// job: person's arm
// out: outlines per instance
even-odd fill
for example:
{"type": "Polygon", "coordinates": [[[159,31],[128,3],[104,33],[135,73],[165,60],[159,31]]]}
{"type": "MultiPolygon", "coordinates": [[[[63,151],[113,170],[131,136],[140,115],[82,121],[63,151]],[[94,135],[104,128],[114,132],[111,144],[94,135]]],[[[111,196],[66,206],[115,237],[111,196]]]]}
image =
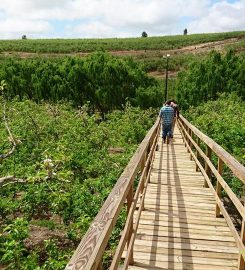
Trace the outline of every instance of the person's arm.
{"type": "Polygon", "coordinates": [[[159,116],[161,119],[162,117],[162,109],[160,109],[159,116]]]}
{"type": "Polygon", "coordinates": [[[176,115],[178,119],[179,117],[179,107],[177,105],[176,110],[176,115]]]}

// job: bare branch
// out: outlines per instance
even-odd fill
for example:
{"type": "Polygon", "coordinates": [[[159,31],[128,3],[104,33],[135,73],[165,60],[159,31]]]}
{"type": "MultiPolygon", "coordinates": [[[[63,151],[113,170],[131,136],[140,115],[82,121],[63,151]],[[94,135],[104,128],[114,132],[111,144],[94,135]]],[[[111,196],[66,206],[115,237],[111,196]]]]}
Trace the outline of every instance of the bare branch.
{"type": "Polygon", "coordinates": [[[0,186],[6,186],[7,184],[18,183],[26,183],[26,181],[22,179],[17,178],[14,176],[4,176],[6,177],[1,177],[0,180],[0,186]]]}
{"type": "Polygon", "coordinates": [[[0,154],[0,163],[1,161],[1,160],[5,159],[11,155],[12,155],[15,150],[17,146],[17,145],[21,143],[21,141],[13,137],[12,133],[9,127],[6,115],[6,105],[4,100],[3,102],[3,120],[7,131],[9,136],[9,141],[11,142],[12,146],[12,148],[5,154],[0,154]]]}

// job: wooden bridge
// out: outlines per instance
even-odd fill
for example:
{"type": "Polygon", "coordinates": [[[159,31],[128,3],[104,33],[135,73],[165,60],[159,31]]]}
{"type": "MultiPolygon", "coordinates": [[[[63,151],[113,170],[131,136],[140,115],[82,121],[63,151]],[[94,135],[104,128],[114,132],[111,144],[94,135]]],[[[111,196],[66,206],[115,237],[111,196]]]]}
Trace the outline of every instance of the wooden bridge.
{"type": "Polygon", "coordinates": [[[180,116],[176,127],[173,141],[169,144],[164,144],[160,136],[160,125],[159,118],[146,136],[105,202],[68,264],[66,270],[77,269],[108,269],[102,263],[102,258],[119,215],[123,209],[127,208],[127,219],[109,269],[153,270],[172,269],[211,270],[218,270],[245,269],[245,250],[244,246],[245,236],[245,213],[244,206],[222,177],[223,172],[230,171],[230,175],[238,178],[245,185],[245,168],[221,147],[188,122],[184,117],[180,116]],[[224,197],[229,200],[238,213],[241,221],[241,228],[236,228],[233,223],[234,221],[224,204],[224,197]]]}

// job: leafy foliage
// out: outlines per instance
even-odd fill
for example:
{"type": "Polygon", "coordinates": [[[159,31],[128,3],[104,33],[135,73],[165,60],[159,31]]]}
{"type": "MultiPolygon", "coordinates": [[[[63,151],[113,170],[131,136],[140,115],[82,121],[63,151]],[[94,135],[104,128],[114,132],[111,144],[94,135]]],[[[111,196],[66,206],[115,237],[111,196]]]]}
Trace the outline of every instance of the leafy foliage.
{"type": "MultiPolygon", "coordinates": [[[[190,107],[188,111],[185,112],[185,115],[191,122],[219,144],[244,165],[245,165],[245,102],[239,97],[234,93],[230,94],[223,94],[215,101],[209,101],[205,104],[200,105],[197,107],[190,107]]],[[[228,173],[226,179],[230,186],[237,194],[241,194],[242,188],[241,182],[234,178],[232,174],[228,173]]]]}
{"type": "MultiPolygon", "coordinates": [[[[7,103],[7,114],[11,128],[21,139],[23,143],[19,145],[13,155],[0,164],[0,175],[14,175],[27,181],[25,185],[21,184],[7,185],[0,189],[0,215],[1,220],[0,239],[0,253],[1,263],[8,269],[63,269],[73,251],[95,217],[136,148],[145,135],[147,129],[151,127],[156,116],[155,111],[151,110],[144,111],[138,108],[134,108],[127,104],[123,109],[106,115],[106,120],[103,121],[98,113],[90,114],[87,105],[76,110],[68,104],[61,104],[51,105],[46,103],[40,104],[27,100],[21,102],[13,100],[7,103]],[[71,244],[61,245],[55,238],[49,238],[40,246],[29,249],[25,244],[25,240],[29,235],[29,224],[50,228],[52,231],[57,229],[65,233],[65,243],[71,244]],[[112,147],[123,147],[123,153],[112,154],[108,151],[112,147]],[[53,173],[52,177],[48,176],[51,167],[53,173]],[[53,218],[58,217],[59,222],[53,218]]],[[[2,123],[0,123],[0,148],[3,152],[8,144],[7,134],[2,123]]],[[[120,218],[124,220],[125,216],[120,218]]]]}
{"type": "MultiPolygon", "coordinates": [[[[127,100],[135,99],[139,87],[146,88],[159,85],[153,78],[149,78],[145,72],[134,62],[130,59],[119,59],[108,54],[100,52],[91,55],[84,59],[76,57],[59,58],[54,60],[41,58],[20,60],[12,58],[4,61],[0,67],[0,79],[5,80],[8,86],[7,96],[9,99],[18,96],[20,100],[27,98],[39,102],[43,100],[48,101],[55,102],[63,100],[71,101],[74,105],[83,105],[89,102],[91,107],[95,110],[100,110],[103,114],[114,109],[121,109],[127,100]]],[[[149,106],[155,106],[155,104],[148,103],[149,106]]]]}
{"type": "Polygon", "coordinates": [[[220,53],[213,51],[207,58],[202,61],[197,61],[192,63],[189,70],[178,73],[178,80],[176,84],[177,98],[183,109],[187,109],[190,105],[196,106],[203,102],[216,99],[219,93],[227,92],[225,93],[235,92],[245,100],[245,59],[244,55],[237,56],[230,50],[223,58],[220,53]]]}

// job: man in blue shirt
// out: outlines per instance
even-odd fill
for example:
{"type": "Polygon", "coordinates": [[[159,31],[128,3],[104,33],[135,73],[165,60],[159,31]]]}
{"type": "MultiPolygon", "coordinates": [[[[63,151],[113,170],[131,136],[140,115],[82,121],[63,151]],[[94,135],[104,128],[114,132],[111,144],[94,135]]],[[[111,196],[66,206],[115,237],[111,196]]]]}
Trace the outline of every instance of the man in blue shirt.
{"type": "Polygon", "coordinates": [[[172,136],[172,127],[174,116],[174,109],[170,106],[171,102],[172,101],[167,101],[163,107],[161,109],[159,115],[162,121],[162,137],[165,144],[166,136],[167,138],[167,143],[169,143],[169,140],[172,136]]]}

